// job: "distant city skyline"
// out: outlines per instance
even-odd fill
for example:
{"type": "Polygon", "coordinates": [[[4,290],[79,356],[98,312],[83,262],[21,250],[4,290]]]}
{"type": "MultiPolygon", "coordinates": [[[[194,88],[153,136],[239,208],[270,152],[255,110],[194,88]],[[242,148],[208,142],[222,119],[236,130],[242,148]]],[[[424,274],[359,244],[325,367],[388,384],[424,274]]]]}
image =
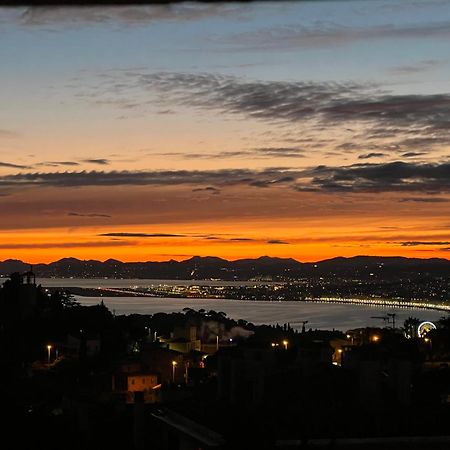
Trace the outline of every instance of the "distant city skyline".
{"type": "Polygon", "coordinates": [[[237,259],[263,256],[290,257],[303,262],[342,256],[366,255],[450,258],[450,249],[450,1],[391,1],[266,2],[245,4],[178,4],[161,6],[0,8],[1,104],[0,125],[0,262],[11,257],[32,263],[53,261],[68,256],[84,259],[135,261],[183,260],[195,255],[237,259]]]}

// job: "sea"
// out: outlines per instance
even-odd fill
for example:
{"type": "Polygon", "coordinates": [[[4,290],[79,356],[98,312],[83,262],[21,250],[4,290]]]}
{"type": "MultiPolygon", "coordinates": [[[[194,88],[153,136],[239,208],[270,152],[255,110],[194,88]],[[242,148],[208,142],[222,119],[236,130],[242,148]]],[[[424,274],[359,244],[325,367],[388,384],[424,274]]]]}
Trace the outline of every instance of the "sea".
{"type": "MultiPolygon", "coordinates": [[[[96,297],[74,296],[81,305],[94,305],[103,300],[104,304],[117,315],[128,314],[147,314],[180,312],[185,308],[212,310],[225,312],[232,319],[243,319],[256,325],[265,324],[275,325],[289,323],[293,329],[301,329],[304,321],[308,321],[305,328],[347,331],[354,328],[367,327],[382,327],[387,325],[382,318],[388,313],[395,313],[396,324],[399,328],[408,317],[414,317],[420,320],[436,322],[448,313],[432,310],[421,309],[389,308],[382,306],[370,306],[347,304],[330,304],[295,301],[249,301],[226,299],[168,298],[150,297],[112,297],[106,296],[96,297]]],[[[63,287],[96,288],[142,288],[159,285],[241,285],[269,284],[266,282],[236,282],[186,280],[105,279],[81,279],[71,278],[61,279],[51,278],[47,279],[43,278],[36,281],[45,288],[63,287]]],[[[0,279],[0,284],[5,280],[0,279]]]]}

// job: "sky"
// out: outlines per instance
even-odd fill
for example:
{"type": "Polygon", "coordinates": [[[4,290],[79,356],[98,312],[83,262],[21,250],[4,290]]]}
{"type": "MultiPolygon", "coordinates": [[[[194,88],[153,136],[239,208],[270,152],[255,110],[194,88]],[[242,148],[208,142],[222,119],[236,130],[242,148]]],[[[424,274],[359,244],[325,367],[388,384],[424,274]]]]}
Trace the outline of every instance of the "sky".
{"type": "Polygon", "coordinates": [[[0,260],[11,258],[33,263],[53,261],[65,257],[103,260],[111,258],[127,261],[183,260],[195,255],[234,259],[267,256],[288,257],[307,262],[340,256],[371,255],[450,259],[450,0],[402,1],[363,0],[205,4],[187,3],[160,6],[0,8],[0,260]]]}

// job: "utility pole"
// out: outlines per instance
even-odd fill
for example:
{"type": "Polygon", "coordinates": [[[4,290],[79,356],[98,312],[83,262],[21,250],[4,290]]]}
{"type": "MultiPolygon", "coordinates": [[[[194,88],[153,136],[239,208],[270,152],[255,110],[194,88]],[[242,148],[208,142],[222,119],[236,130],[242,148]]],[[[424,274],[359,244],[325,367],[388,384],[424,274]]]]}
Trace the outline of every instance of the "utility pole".
{"type": "Polygon", "coordinates": [[[392,317],[392,329],[395,330],[395,321],[396,313],[388,313],[387,315],[391,317],[392,317]]]}

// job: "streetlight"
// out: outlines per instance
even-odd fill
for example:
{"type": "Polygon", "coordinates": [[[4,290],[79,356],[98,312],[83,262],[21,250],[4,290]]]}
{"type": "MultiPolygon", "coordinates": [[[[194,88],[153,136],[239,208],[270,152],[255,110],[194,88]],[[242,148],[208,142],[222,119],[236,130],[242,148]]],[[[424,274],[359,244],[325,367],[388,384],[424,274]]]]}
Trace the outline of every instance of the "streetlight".
{"type": "Polygon", "coordinates": [[[188,377],[189,366],[189,362],[187,362],[189,361],[185,362],[185,375],[184,373],[185,381],[186,385],[187,385],[189,380],[188,377]]]}
{"type": "Polygon", "coordinates": [[[175,380],[175,372],[177,364],[177,362],[176,361],[172,361],[172,380],[174,384],[175,380]]]}
{"type": "Polygon", "coordinates": [[[287,350],[288,346],[288,341],[287,340],[283,340],[283,344],[286,350],[287,350]]]}
{"type": "Polygon", "coordinates": [[[51,353],[52,346],[49,344],[47,345],[48,357],[48,365],[50,365],[51,353]]]}

